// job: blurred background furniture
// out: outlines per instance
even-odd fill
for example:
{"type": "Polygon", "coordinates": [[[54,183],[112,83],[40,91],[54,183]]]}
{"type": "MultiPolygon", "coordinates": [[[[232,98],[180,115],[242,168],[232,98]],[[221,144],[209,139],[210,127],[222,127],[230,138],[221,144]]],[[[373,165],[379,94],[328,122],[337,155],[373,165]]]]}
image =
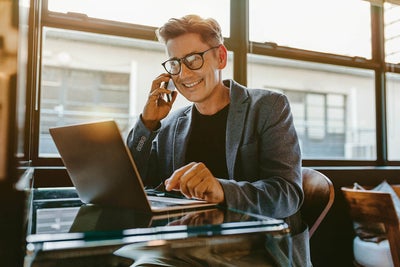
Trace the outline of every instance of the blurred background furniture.
{"type": "MultiPolygon", "coordinates": [[[[379,242],[370,242],[362,240],[358,235],[353,239],[353,246],[355,265],[367,267],[377,266],[382,267],[391,266],[400,267],[400,240],[399,221],[392,197],[389,193],[367,190],[359,190],[346,187],[342,187],[341,190],[348,205],[348,209],[351,219],[355,222],[362,224],[383,224],[387,239],[379,242]]],[[[392,186],[398,195],[400,195],[400,185],[392,186]]]]}

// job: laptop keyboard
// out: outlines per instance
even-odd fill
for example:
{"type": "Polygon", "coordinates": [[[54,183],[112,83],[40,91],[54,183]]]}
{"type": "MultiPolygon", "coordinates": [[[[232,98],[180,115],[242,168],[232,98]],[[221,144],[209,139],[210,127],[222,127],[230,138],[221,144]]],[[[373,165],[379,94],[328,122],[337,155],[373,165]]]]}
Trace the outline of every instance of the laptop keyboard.
{"type": "Polygon", "coordinates": [[[168,202],[154,201],[150,201],[150,205],[153,207],[164,207],[175,206],[179,205],[179,204],[168,202]]]}
{"type": "Polygon", "coordinates": [[[146,194],[149,196],[164,196],[166,195],[165,192],[156,190],[154,189],[145,189],[146,194]]]}

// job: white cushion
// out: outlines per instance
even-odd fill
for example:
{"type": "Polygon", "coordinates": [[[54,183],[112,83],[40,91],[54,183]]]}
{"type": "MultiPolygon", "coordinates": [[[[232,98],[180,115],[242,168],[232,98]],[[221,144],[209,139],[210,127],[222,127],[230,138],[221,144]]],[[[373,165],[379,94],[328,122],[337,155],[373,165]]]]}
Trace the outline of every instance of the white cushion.
{"type": "Polygon", "coordinates": [[[356,262],[365,267],[394,267],[390,251],[388,240],[384,240],[378,243],[372,242],[362,241],[358,236],[353,239],[353,246],[354,258],[356,262]]]}
{"type": "Polygon", "coordinates": [[[400,199],[394,190],[389,183],[385,180],[382,182],[372,190],[381,192],[385,193],[389,193],[391,195],[394,205],[396,212],[399,218],[400,218],[400,199]]]}

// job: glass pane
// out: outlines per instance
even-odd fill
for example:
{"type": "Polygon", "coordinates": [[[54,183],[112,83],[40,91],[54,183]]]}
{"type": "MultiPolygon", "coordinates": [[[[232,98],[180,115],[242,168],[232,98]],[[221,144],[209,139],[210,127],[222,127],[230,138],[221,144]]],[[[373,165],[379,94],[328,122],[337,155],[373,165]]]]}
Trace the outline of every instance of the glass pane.
{"type": "Polygon", "coordinates": [[[321,159],[376,160],[375,98],[374,91],[374,71],[322,64],[305,62],[248,54],[248,80],[250,88],[263,88],[282,92],[287,95],[291,105],[295,124],[300,140],[302,152],[304,159],[321,159]]]}
{"type": "Polygon", "coordinates": [[[386,61],[390,63],[400,63],[400,5],[397,5],[385,3],[384,7],[385,13],[384,12],[385,26],[385,45],[386,61]]]}
{"type": "Polygon", "coordinates": [[[395,74],[391,73],[386,75],[387,93],[387,125],[388,135],[388,159],[393,160],[400,161],[400,104],[400,74],[395,74]]]}
{"type": "Polygon", "coordinates": [[[309,50],[352,56],[358,56],[371,59],[370,5],[367,1],[355,0],[338,0],[332,1],[310,0],[284,0],[280,1],[272,0],[249,0],[250,19],[249,23],[250,27],[249,37],[251,41],[262,42],[272,42],[281,46],[285,46],[309,50]]]}
{"type": "Polygon", "coordinates": [[[141,1],[123,0],[115,0],[111,1],[107,0],[48,0],[48,10],[63,13],[72,12],[85,14],[89,17],[115,21],[131,23],[159,27],[171,17],[181,17],[188,14],[197,14],[203,17],[212,17],[218,21],[222,28],[223,36],[229,37],[230,33],[230,0],[205,0],[199,1],[171,0],[167,1],[163,0],[141,1]]]}
{"type": "MultiPolygon", "coordinates": [[[[56,148],[48,132],[48,127],[111,118],[116,120],[124,137],[126,136],[133,123],[141,112],[146,101],[153,79],[161,73],[165,72],[161,64],[167,58],[164,46],[157,42],[146,41],[73,31],[45,28],[43,36],[41,91],[39,156],[59,156],[56,148]]],[[[233,74],[232,53],[229,53],[228,67],[224,71],[224,78],[232,78],[233,74]]],[[[179,95],[172,109],[189,104],[185,98],[179,95]]]]}

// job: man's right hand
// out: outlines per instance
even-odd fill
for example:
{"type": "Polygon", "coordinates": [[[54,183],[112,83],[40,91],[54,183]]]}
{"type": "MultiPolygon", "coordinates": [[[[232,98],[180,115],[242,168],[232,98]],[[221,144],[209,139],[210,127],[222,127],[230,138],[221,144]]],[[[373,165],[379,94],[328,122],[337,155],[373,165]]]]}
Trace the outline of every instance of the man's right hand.
{"type": "Polygon", "coordinates": [[[141,117],[142,121],[147,128],[152,131],[156,129],[160,121],[168,115],[177,96],[177,92],[175,91],[172,92],[162,87],[163,82],[167,83],[171,78],[169,74],[160,74],[152,83],[152,87],[148,98],[142,113],[141,117]],[[164,94],[171,94],[171,102],[164,101],[164,94]]]}

